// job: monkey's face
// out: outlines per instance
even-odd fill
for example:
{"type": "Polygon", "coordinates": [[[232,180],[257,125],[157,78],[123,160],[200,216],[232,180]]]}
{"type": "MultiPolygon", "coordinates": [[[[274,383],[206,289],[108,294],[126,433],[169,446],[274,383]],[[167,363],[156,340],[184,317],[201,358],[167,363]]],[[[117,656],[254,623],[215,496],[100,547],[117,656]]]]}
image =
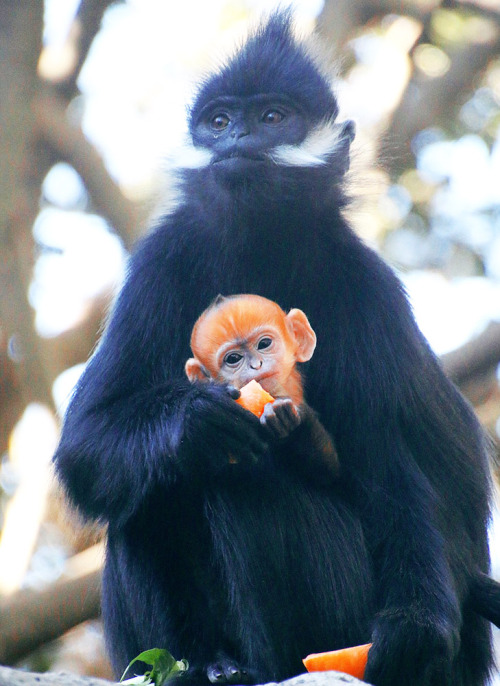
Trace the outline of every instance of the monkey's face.
{"type": "Polygon", "coordinates": [[[288,377],[295,364],[295,359],[291,349],[293,343],[289,340],[284,340],[283,332],[272,326],[264,326],[250,332],[243,338],[227,342],[219,348],[215,356],[216,364],[215,376],[218,380],[240,388],[252,380],[256,380],[269,392],[275,396],[281,393],[288,377]]]}
{"type": "Polygon", "coordinates": [[[277,303],[255,294],[243,294],[227,297],[219,296],[215,302],[201,314],[194,326],[191,338],[191,347],[195,356],[187,360],[185,367],[186,374],[191,381],[206,381],[211,379],[234,386],[239,389],[253,380],[258,381],[273,397],[297,394],[296,362],[305,362],[312,357],[316,344],[316,336],[304,312],[294,307],[286,314],[277,303]]]}
{"type": "Polygon", "coordinates": [[[247,97],[222,97],[211,101],[201,110],[192,132],[194,144],[210,150],[212,154],[212,164],[231,171],[248,167],[254,168],[256,164],[266,162],[266,153],[280,145],[297,145],[303,141],[308,131],[308,126],[304,113],[285,96],[263,95],[256,95],[247,97]]]}

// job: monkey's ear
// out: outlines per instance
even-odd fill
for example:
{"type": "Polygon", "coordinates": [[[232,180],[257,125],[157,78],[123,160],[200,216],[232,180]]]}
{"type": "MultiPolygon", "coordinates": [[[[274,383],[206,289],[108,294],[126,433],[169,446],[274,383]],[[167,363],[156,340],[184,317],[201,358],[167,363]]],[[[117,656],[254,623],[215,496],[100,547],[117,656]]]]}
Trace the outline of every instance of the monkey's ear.
{"type": "Polygon", "coordinates": [[[316,345],[316,335],[310,324],[306,315],[301,309],[293,308],[286,316],[287,324],[298,345],[296,356],[297,362],[304,362],[309,360],[313,355],[316,345]]]}
{"type": "Polygon", "coordinates": [[[209,376],[202,364],[195,358],[190,358],[186,361],[185,368],[185,372],[189,380],[192,382],[197,380],[202,381],[207,381],[209,378],[209,376]]]}

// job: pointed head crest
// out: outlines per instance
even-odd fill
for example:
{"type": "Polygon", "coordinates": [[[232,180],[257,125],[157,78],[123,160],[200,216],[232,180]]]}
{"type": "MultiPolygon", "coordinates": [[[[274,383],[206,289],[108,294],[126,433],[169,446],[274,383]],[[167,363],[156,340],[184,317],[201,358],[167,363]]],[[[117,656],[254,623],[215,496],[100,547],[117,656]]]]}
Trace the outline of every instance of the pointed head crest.
{"type": "Polygon", "coordinates": [[[291,100],[299,105],[316,121],[327,118],[335,118],[338,112],[338,106],[328,84],[304,46],[295,39],[292,28],[292,16],[289,10],[281,10],[273,13],[246,42],[241,49],[202,84],[191,109],[190,128],[194,125],[204,105],[212,99],[222,96],[239,96],[244,97],[260,94],[275,94],[288,96],[291,100]]]}

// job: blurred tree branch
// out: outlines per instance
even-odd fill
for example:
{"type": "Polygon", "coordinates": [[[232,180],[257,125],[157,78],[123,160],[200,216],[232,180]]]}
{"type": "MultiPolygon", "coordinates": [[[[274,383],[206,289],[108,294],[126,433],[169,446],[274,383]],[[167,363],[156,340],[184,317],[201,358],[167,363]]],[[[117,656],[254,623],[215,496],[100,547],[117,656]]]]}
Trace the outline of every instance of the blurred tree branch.
{"type": "Polygon", "coordinates": [[[347,41],[355,36],[357,28],[371,23],[376,19],[392,13],[414,17],[424,24],[421,41],[429,40],[429,24],[434,10],[440,7],[453,8],[467,8],[478,16],[492,21],[493,26],[497,27],[496,34],[486,40],[458,43],[445,48],[450,60],[450,67],[443,76],[431,78],[415,69],[401,101],[381,138],[379,146],[379,163],[394,177],[413,164],[414,160],[411,145],[414,136],[423,129],[445,120],[456,107],[464,93],[470,89],[476,78],[500,48],[500,11],[479,0],[431,0],[423,4],[408,0],[397,2],[393,0],[354,0],[350,2],[327,0],[318,22],[319,31],[325,41],[341,49],[347,41]]]}
{"type": "Polygon", "coordinates": [[[113,229],[121,238],[126,246],[130,248],[138,233],[138,227],[144,219],[137,207],[125,197],[105,167],[101,158],[90,142],[86,139],[79,126],[72,125],[68,119],[66,104],[54,94],[47,93],[36,100],[35,109],[36,114],[35,127],[42,141],[49,145],[59,158],[71,164],[80,175],[98,213],[108,220],[113,229]]]}
{"type": "Polygon", "coordinates": [[[476,9],[480,9],[483,14],[495,20],[500,21],[500,5],[490,0],[455,0],[455,5],[460,7],[476,9]]]}
{"type": "Polygon", "coordinates": [[[79,578],[61,581],[42,591],[22,590],[0,602],[0,662],[4,664],[12,664],[41,645],[57,638],[70,629],[84,621],[98,617],[100,612],[101,570],[91,572],[79,578]]]}
{"type": "Polygon", "coordinates": [[[0,454],[3,454],[7,449],[9,436],[15,423],[21,414],[24,406],[23,399],[14,363],[7,353],[8,341],[0,328],[0,454]]]}
{"type": "Polygon", "coordinates": [[[52,63],[47,68],[46,49],[41,53],[40,70],[46,86],[35,104],[36,119],[34,124],[43,144],[49,145],[55,159],[61,159],[72,165],[81,177],[97,212],[107,219],[115,232],[120,236],[126,247],[130,247],[139,233],[139,227],[145,219],[146,213],[125,197],[116,183],[111,177],[95,147],[86,139],[79,125],[72,123],[66,114],[69,101],[78,93],[77,80],[93,41],[99,31],[104,13],[109,6],[116,4],[117,0],[82,0],[68,33],[63,47],[57,53],[66,57],[57,60],[57,70],[52,63]]]}
{"type": "MultiPolygon", "coordinates": [[[[54,87],[38,78],[37,67],[42,48],[44,0],[20,0],[16,3],[0,0],[0,91],[3,95],[0,108],[0,174],[2,181],[0,192],[0,451],[4,452],[10,432],[25,406],[35,400],[52,406],[51,386],[56,375],[72,364],[86,359],[95,339],[109,294],[96,298],[93,311],[98,313],[99,324],[93,316],[88,318],[80,345],[68,350],[71,333],[58,339],[55,345],[42,340],[34,330],[34,313],[27,301],[35,255],[32,227],[39,211],[41,187],[44,177],[55,162],[64,159],[73,163],[84,179],[93,203],[124,237],[129,242],[138,215],[110,177],[96,152],[76,127],[71,127],[66,116],[67,100],[57,95],[54,87]],[[65,360],[60,355],[62,350],[68,351],[65,360]]],[[[80,622],[89,614],[95,616],[99,604],[97,591],[92,595],[92,578],[88,578],[89,586],[83,581],[71,582],[58,588],[54,597],[49,590],[40,596],[29,593],[13,597],[1,607],[0,626],[0,654],[6,662],[20,651],[24,654],[33,640],[43,642],[80,622]],[[37,614],[47,610],[50,623],[35,621],[37,614]],[[77,605],[79,588],[85,593],[85,601],[77,605]],[[62,599],[65,604],[63,609],[56,606],[62,599]]],[[[80,57],[73,72],[75,81],[93,36],[98,30],[102,13],[110,3],[83,2],[78,17],[88,19],[91,27],[80,26],[85,37],[80,45],[80,57]]]]}
{"type": "Polygon", "coordinates": [[[500,322],[491,322],[481,334],[464,345],[442,357],[443,367],[448,376],[457,384],[463,385],[475,377],[496,368],[500,362],[500,322]]]}
{"type": "Polygon", "coordinates": [[[117,0],[81,0],[76,15],[68,32],[66,40],[62,50],[67,56],[66,60],[60,62],[61,68],[49,79],[59,92],[66,100],[70,100],[78,91],[77,86],[77,80],[93,41],[99,31],[104,13],[110,5],[115,4],[117,0]]]}
{"type": "MultiPolygon", "coordinates": [[[[34,330],[34,314],[28,302],[28,289],[31,279],[35,250],[31,229],[38,212],[41,183],[49,168],[60,159],[67,161],[81,174],[95,208],[108,220],[127,246],[132,243],[141,222],[141,214],[135,205],[126,199],[105,168],[99,155],[83,135],[79,127],[70,125],[66,113],[69,97],[76,89],[76,80],[94,37],[98,31],[104,11],[111,4],[111,0],[85,0],[81,3],[68,38],[77,56],[71,69],[62,80],[51,85],[40,80],[37,74],[37,65],[42,48],[43,0],[12,2],[0,0],[0,91],[4,94],[0,111],[0,173],[2,180],[0,191],[0,323],[1,327],[0,450],[5,450],[8,435],[23,406],[34,400],[51,404],[51,385],[54,378],[53,370],[61,371],[75,362],[76,355],[65,344],[71,334],[58,340],[69,355],[69,365],[60,357],[57,342],[42,342],[34,330]],[[49,357],[53,351],[55,357],[52,364],[49,357]]],[[[85,360],[95,341],[98,324],[90,317],[89,345],[84,352],[81,347],[79,361],[85,360]]],[[[103,304],[97,299],[97,310],[102,316],[103,304]]]]}
{"type": "Polygon", "coordinates": [[[338,55],[341,54],[342,47],[361,23],[365,7],[365,2],[361,0],[326,0],[324,7],[317,21],[317,28],[318,32],[325,44],[333,47],[338,55]]]}
{"type": "Polygon", "coordinates": [[[468,90],[474,82],[477,74],[483,69],[500,46],[498,34],[496,39],[486,43],[477,43],[465,44],[447,52],[451,61],[449,70],[442,77],[428,78],[415,70],[404,96],[383,138],[381,149],[381,157],[385,166],[389,166],[389,171],[394,175],[414,164],[414,160],[411,143],[415,135],[420,131],[443,120],[446,115],[456,107],[464,92],[468,90]]]}
{"type": "Polygon", "coordinates": [[[16,372],[20,380],[20,391],[26,404],[34,399],[50,403],[50,384],[40,360],[39,341],[33,329],[33,314],[28,303],[27,293],[33,262],[33,244],[31,229],[38,210],[38,202],[42,171],[35,161],[33,129],[33,113],[29,105],[34,99],[38,87],[36,67],[41,47],[43,12],[43,0],[20,0],[16,3],[0,0],[0,62],[3,66],[0,72],[0,91],[3,95],[0,111],[0,179],[0,251],[2,255],[0,266],[0,317],[11,355],[16,362],[16,372]]]}
{"type": "MultiPolygon", "coordinates": [[[[500,363],[500,322],[491,322],[482,333],[459,348],[443,356],[442,363],[445,372],[475,406],[479,406],[493,396],[497,395],[499,391],[497,375],[497,368],[500,363]]],[[[494,403],[498,405],[496,398],[494,403]]]]}
{"type": "Polygon", "coordinates": [[[47,369],[47,374],[54,379],[68,368],[86,361],[97,343],[101,329],[113,296],[112,292],[103,292],[89,302],[85,313],[82,319],[78,324],[55,337],[41,339],[41,351],[43,362],[47,369]]]}

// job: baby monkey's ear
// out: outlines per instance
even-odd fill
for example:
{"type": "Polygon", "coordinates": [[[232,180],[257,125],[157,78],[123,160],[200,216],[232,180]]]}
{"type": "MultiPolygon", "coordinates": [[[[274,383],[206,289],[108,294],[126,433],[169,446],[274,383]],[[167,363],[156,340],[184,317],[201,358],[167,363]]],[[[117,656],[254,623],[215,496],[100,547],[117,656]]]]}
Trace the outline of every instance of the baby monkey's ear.
{"type": "Polygon", "coordinates": [[[201,363],[195,358],[190,358],[186,361],[185,368],[185,372],[189,380],[192,382],[197,380],[202,381],[207,381],[211,378],[208,373],[201,363]]]}
{"type": "Polygon", "coordinates": [[[297,345],[296,360],[300,362],[308,361],[313,355],[316,345],[316,335],[310,324],[306,315],[301,309],[293,308],[286,316],[286,324],[297,345]]]}

